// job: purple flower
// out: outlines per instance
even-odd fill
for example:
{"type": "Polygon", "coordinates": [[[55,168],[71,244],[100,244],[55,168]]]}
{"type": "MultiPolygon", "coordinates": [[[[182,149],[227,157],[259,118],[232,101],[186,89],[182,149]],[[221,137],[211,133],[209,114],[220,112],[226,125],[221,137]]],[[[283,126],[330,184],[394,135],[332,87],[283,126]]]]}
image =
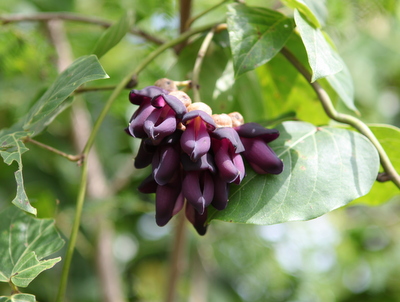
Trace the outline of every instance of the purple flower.
{"type": "Polygon", "coordinates": [[[183,151],[189,155],[192,161],[196,161],[204,155],[209,151],[211,145],[211,141],[209,131],[213,131],[216,127],[214,122],[210,115],[203,111],[199,110],[194,110],[189,112],[183,117],[182,121],[185,125],[186,129],[182,135],[181,140],[181,146],[183,151]]]}
{"type": "Polygon", "coordinates": [[[170,144],[159,146],[153,157],[152,163],[153,173],[154,180],[160,185],[164,185],[170,182],[175,173],[180,169],[180,153],[178,149],[174,146],[170,144]]]}
{"type": "Polygon", "coordinates": [[[184,199],[183,195],[181,191],[181,186],[180,173],[177,171],[173,180],[169,183],[165,185],[158,185],[156,192],[156,221],[157,225],[162,226],[166,225],[173,216],[179,212],[182,208],[184,204],[184,199]]]}
{"type": "Polygon", "coordinates": [[[126,130],[131,136],[139,138],[144,138],[148,137],[152,139],[154,145],[160,143],[162,139],[174,132],[178,123],[182,119],[183,115],[187,112],[186,108],[179,99],[172,95],[168,95],[168,91],[155,86],[150,86],[140,90],[132,90],[129,95],[130,101],[134,104],[139,105],[139,108],[134,113],[126,130]]]}
{"type": "Polygon", "coordinates": [[[201,214],[203,214],[206,207],[211,204],[214,197],[214,185],[213,174],[215,170],[211,155],[207,153],[200,158],[197,162],[192,162],[183,155],[182,161],[185,175],[182,184],[182,191],[184,196],[191,205],[201,214]]]}
{"type": "Polygon", "coordinates": [[[211,204],[214,208],[218,210],[222,210],[226,208],[228,202],[229,190],[229,184],[216,174],[214,176],[213,174],[214,186],[214,197],[211,204]]]}
{"type": "Polygon", "coordinates": [[[187,111],[185,106],[179,99],[172,95],[161,94],[151,99],[151,105],[157,109],[152,111],[145,121],[143,126],[144,130],[148,136],[152,139],[154,144],[158,144],[163,138],[175,132],[177,125],[187,111]]]}
{"type": "Polygon", "coordinates": [[[215,162],[217,167],[219,171],[219,175],[224,182],[240,184],[245,174],[245,170],[243,160],[239,153],[244,151],[244,147],[237,133],[233,128],[227,127],[222,127],[224,128],[219,128],[212,132],[212,148],[214,152],[215,162]]]}
{"type": "Polygon", "coordinates": [[[200,236],[201,235],[205,235],[207,228],[206,222],[207,220],[207,208],[201,215],[192,205],[188,204],[187,203],[185,213],[187,218],[192,224],[200,236]]]}
{"type": "Polygon", "coordinates": [[[242,153],[245,158],[249,163],[255,172],[262,174],[280,174],[283,170],[283,163],[274,152],[267,144],[268,143],[276,139],[279,135],[279,131],[275,129],[267,129],[256,123],[247,123],[234,128],[239,135],[245,149],[242,153]]]}

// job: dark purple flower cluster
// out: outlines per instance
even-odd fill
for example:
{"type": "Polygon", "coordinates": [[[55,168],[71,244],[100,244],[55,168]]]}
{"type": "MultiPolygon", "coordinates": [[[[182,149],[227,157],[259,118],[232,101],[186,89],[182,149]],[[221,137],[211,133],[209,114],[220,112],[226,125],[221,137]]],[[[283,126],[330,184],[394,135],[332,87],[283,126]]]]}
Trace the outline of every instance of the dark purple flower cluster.
{"type": "Polygon", "coordinates": [[[190,98],[181,91],[169,90],[156,86],[150,86],[140,90],[132,90],[129,95],[130,102],[139,106],[132,117],[126,131],[131,136],[142,139],[138,153],[134,163],[136,168],[143,168],[152,165],[152,173],[142,183],[139,188],[140,193],[156,193],[156,223],[160,226],[164,226],[176,214],[183,208],[186,200],[186,215],[199,234],[203,235],[206,231],[207,207],[211,205],[218,210],[222,210],[227,206],[230,183],[240,184],[245,174],[244,157],[253,169],[258,173],[280,174],[283,169],[283,163],[267,144],[279,136],[279,132],[274,129],[267,129],[256,123],[240,123],[241,115],[237,113],[217,115],[211,115],[211,109],[204,103],[191,103],[190,98]]]}

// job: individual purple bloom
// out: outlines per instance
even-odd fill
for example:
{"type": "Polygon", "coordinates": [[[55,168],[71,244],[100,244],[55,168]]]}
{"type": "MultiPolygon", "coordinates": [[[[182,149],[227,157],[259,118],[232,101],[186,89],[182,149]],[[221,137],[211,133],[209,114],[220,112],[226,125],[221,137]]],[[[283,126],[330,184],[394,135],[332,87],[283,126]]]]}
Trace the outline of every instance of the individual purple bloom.
{"type": "Polygon", "coordinates": [[[151,105],[151,99],[146,99],[141,103],[139,107],[134,113],[130,120],[129,125],[125,130],[130,135],[137,138],[145,138],[148,136],[143,127],[145,122],[153,111],[157,110],[156,109],[155,107],[151,105]]]}
{"type": "Polygon", "coordinates": [[[245,169],[242,157],[239,153],[244,151],[244,147],[236,131],[233,128],[227,127],[216,129],[212,134],[212,148],[214,152],[215,162],[218,168],[220,177],[226,182],[239,184],[242,180],[245,174],[245,169]]]}
{"type": "Polygon", "coordinates": [[[213,174],[214,186],[214,196],[211,204],[214,208],[218,210],[222,210],[226,208],[228,202],[229,190],[229,184],[220,177],[219,175],[215,174],[214,176],[213,174]]]}
{"type": "Polygon", "coordinates": [[[156,193],[156,192],[158,185],[154,179],[153,175],[151,173],[149,176],[145,178],[139,186],[138,188],[139,192],[140,192],[144,194],[156,193]]]}
{"type": "Polygon", "coordinates": [[[262,174],[280,174],[283,170],[283,162],[279,159],[275,153],[267,144],[268,143],[276,139],[279,135],[279,131],[275,129],[267,129],[256,123],[248,123],[234,128],[237,131],[244,146],[245,150],[242,154],[249,163],[255,172],[262,174]]]}
{"type": "Polygon", "coordinates": [[[179,99],[171,95],[161,94],[154,97],[151,101],[151,105],[157,109],[151,112],[149,116],[146,119],[143,126],[146,133],[154,142],[154,144],[158,144],[163,138],[173,133],[176,129],[177,125],[187,111],[185,106],[179,99]]]}
{"type": "Polygon", "coordinates": [[[215,123],[209,114],[203,111],[199,110],[194,110],[189,112],[183,117],[182,122],[186,125],[186,129],[182,135],[181,140],[181,146],[183,151],[190,156],[191,161],[196,161],[204,155],[209,151],[211,145],[211,141],[209,131],[213,131],[216,127],[215,123]]]}
{"type": "Polygon", "coordinates": [[[155,97],[161,94],[168,94],[168,91],[159,87],[155,86],[149,86],[139,90],[134,89],[130,91],[129,95],[129,99],[131,103],[136,105],[140,105],[145,101],[150,101],[155,97]]]}
{"type": "Polygon", "coordinates": [[[141,169],[146,167],[152,163],[153,157],[157,149],[155,146],[147,144],[145,139],[144,141],[144,138],[141,142],[139,149],[134,161],[134,165],[136,169],[141,169]]]}
{"type": "Polygon", "coordinates": [[[214,196],[214,184],[211,172],[208,170],[204,170],[202,171],[190,171],[186,172],[182,184],[182,191],[184,196],[187,200],[200,214],[204,213],[206,207],[211,204],[214,196]]]}
{"type": "Polygon", "coordinates": [[[182,209],[184,202],[184,198],[181,189],[180,177],[180,173],[177,171],[174,178],[170,183],[163,185],[158,185],[156,192],[156,221],[157,225],[162,226],[166,225],[172,217],[176,214],[182,209]]]}
{"type": "Polygon", "coordinates": [[[201,214],[191,205],[187,202],[185,213],[187,218],[192,224],[200,236],[201,235],[205,235],[207,228],[206,222],[207,220],[207,209],[201,214]]]}
{"type": "Polygon", "coordinates": [[[170,182],[175,173],[179,170],[180,166],[180,152],[176,148],[176,147],[170,144],[166,144],[168,145],[163,145],[157,148],[157,150],[154,154],[152,162],[153,176],[158,185],[164,185],[170,182]]]}

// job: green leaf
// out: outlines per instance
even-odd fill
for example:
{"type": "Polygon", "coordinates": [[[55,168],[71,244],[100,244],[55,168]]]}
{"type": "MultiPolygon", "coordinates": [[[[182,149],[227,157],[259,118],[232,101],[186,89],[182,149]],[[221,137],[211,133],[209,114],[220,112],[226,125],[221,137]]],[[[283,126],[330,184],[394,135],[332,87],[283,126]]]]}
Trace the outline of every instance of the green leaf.
{"type": "Polygon", "coordinates": [[[282,14],[265,8],[248,7],[242,4],[233,4],[228,6],[227,22],[234,64],[235,74],[236,77],[261,65],[267,62],[277,54],[285,44],[293,31],[294,27],[293,21],[282,14]]]}
{"type": "Polygon", "coordinates": [[[22,172],[23,167],[21,155],[29,150],[22,141],[21,138],[27,137],[27,132],[21,131],[13,132],[9,133],[9,132],[5,131],[0,134],[0,154],[6,164],[11,165],[14,161],[18,163],[18,169],[15,173],[15,177],[17,185],[17,193],[15,198],[11,202],[21,209],[30,213],[36,215],[37,212],[35,208],[31,206],[31,205],[25,191],[22,172]]]}
{"type": "Polygon", "coordinates": [[[240,186],[231,185],[230,200],[226,209],[222,211],[214,211],[209,214],[209,221],[216,219],[230,222],[267,225],[290,221],[307,220],[315,218],[347,204],[353,200],[368,193],[376,178],[379,166],[379,158],[376,149],[364,136],[349,130],[326,127],[316,127],[311,124],[302,122],[286,122],[277,127],[281,134],[279,138],[269,145],[284,162],[284,171],[279,175],[258,175],[248,167],[246,176],[240,186]]]}
{"type": "Polygon", "coordinates": [[[338,54],[334,51],[325,38],[321,30],[310,25],[296,9],[294,13],[294,18],[301,37],[306,49],[309,63],[312,70],[312,82],[320,78],[337,73],[342,70],[343,66],[338,54]]]}
{"type": "Polygon", "coordinates": [[[312,25],[316,28],[320,28],[322,26],[321,25],[317,17],[307,4],[302,0],[283,0],[283,4],[291,8],[296,9],[303,14],[312,25]]]}
{"type": "Polygon", "coordinates": [[[346,106],[351,110],[358,113],[358,109],[356,107],[354,103],[354,92],[353,81],[350,73],[346,65],[338,55],[337,58],[341,63],[344,68],[339,72],[335,74],[327,76],[326,78],[328,82],[332,87],[346,106]]]}
{"type": "Polygon", "coordinates": [[[71,93],[81,85],[87,82],[95,80],[109,78],[100,64],[96,56],[91,55],[79,58],[70,65],[65,71],[60,74],[52,85],[30,110],[26,117],[23,128],[32,133],[31,136],[35,135],[41,132],[47,125],[51,123],[56,116],[72,101],[69,97],[71,93]]]}
{"type": "MultiPolygon", "coordinates": [[[[400,159],[399,155],[400,137],[400,129],[394,126],[388,125],[377,125],[369,125],[370,128],[379,141],[389,157],[394,167],[399,174],[400,172],[400,159]]],[[[390,181],[380,183],[382,182],[375,182],[369,194],[360,198],[356,200],[357,203],[361,203],[371,205],[379,205],[388,201],[397,196],[400,196],[400,190],[390,181]]]]}
{"type": "Polygon", "coordinates": [[[54,225],[54,220],[48,219],[36,219],[19,210],[14,207],[11,207],[0,213],[0,255],[3,255],[0,259],[0,281],[7,282],[11,282],[15,285],[21,287],[26,287],[41,272],[52,267],[62,259],[60,257],[46,260],[42,259],[59,250],[64,244],[54,225]]]}
{"type": "Polygon", "coordinates": [[[119,43],[129,30],[133,22],[133,17],[131,11],[127,11],[120,19],[120,20],[107,29],[102,35],[98,41],[94,49],[93,53],[97,55],[99,59],[111,49],[119,43]]]}
{"type": "Polygon", "coordinates": [[[36,299],[34,295],[22,293],[18,293],[20,294],[15,294],[11,296],[5,297],[7,296],[1,296],[0,298],[0,302],[36,302],[36,299]]]}

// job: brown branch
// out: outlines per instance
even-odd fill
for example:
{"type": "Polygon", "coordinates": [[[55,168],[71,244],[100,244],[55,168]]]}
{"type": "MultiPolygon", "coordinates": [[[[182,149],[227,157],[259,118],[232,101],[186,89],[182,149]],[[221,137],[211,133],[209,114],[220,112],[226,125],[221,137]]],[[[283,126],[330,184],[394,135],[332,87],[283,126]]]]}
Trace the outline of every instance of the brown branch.
{"type": "Polygon", "coordinates": [[[165,302],[172,302],[177,301],[176,297],[177,291],[177,287],[179,279],[185,266],[184,248],[186,241],[186,228],[185,221],[186,223],[185,206],[177,216],[175,228],[175,236],[173,248],[170,261],[170,269],[169,276],[167,284],[167,291],[165,299],[165,302]]]}
{"type": "MultiPolygon", "coordinates": [[[[82,15],[74,13],[64,12],[51,12],[47,13],[44,12],[27,15],[22,14],[0,15],[0,24],[6,25],[7,24],[17,22],[39,21],[60,20],[79,22],[86,23],[98,25],[106,28],[110,27],[114,23],[107,20],[95,17],[82,15]]],[[[135,28],[131,28],[129,32],[132,34],[143,37],[143,38],[156,44],[160,45],[164,43],[164,41],[145,32],[145,31],[135,28]]]]}

